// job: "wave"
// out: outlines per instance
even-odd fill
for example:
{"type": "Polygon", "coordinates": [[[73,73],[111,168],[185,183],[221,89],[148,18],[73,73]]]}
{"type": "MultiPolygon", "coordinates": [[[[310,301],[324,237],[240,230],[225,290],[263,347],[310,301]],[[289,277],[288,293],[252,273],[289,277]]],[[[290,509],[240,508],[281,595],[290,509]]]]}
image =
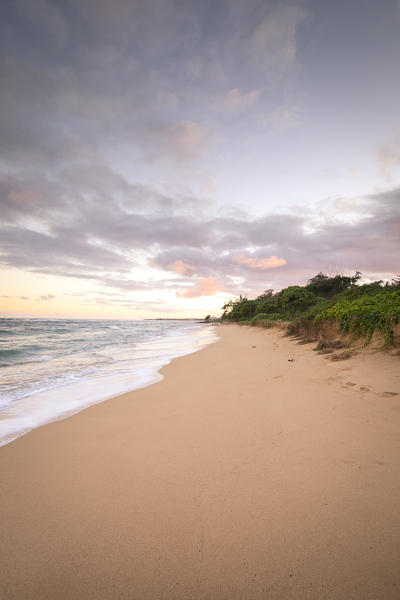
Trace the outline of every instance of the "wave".
{"type": "MultiPolygon", "coordinates": [[[[15,362],[15,357],[21,350],[14,350],[14,363],[3,365],[0,398],[0,446],[38,426],[79,411],[88,406],[124,392],[153,383],[161,378],[158,370],[175,357],[193,352],[217,339],[213,328],[209,326],[170,324],[166,326],[152,323],[150,327],[142,321],[127,326],[123,332],[130,338],[130,342],[115,343],[122,338],[119,331],[117,336],[110,331],[102,343],[95,344],[81,343],[63,348],[64,354],[55,355],[53,346],[53,354],[41,353],[29,358],[25,355],[25,362],[15,362]]],[[[103,321],[91,329],[95,336],[104,325],[103,321]]]]}

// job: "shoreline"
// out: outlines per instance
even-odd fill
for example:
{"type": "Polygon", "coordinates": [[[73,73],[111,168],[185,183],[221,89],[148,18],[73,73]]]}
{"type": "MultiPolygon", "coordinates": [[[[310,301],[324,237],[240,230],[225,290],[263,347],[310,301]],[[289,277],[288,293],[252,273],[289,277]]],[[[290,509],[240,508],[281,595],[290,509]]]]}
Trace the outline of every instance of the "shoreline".
{"type": "Polygon", "coordinates": [[[22,394],[14,398],[7,398],[7,391],[3,392],[4,405],[0,414],[0,448],[41,426],[70,417],[91,406],[156,383],[162,379],[161,369],[175,359],[197,351],[219,339],[211,327],[199,327],[182,330],[178,329],[140,339],[132,346],[117,344],[56,356],[45,356],[46,360],[39,359],[2,366],[1,375],[9,384],[8,389],[14,387],[11,394],[15,393],[17,382],[22,384],[22,394]],[[84,370],[88,371],[97,369],[96,376],[80,373],[84,370]],[[55,372],[59,376],[49,383],[45,380],[51,379],[55,372]],[[102,365],[106,365],[106,369],[101,372],[102,365]],[[56,395],[58,402],[53,402],[56,395]],[[98,362],[93,361],[94,356],[98,362]]]}
{"type": "Polygon", "coordinates": [[[271,598],[282,599],[397,599],[400,590],[397,556],[400,552],[398,427],[400,419],[400,383],[397,358],[381,354],[363,354],[335,364],[312,352],[310,346],[296,344],[276,330],[225,325],[217,328],[221,341],[174,360],[161,370],[164,380],[89,407],[70,417],[44,425],[0,448],[3,549],[0,590],[7,599],[137,598],[141,600],[206,598],[211,600],[271,598]]]}

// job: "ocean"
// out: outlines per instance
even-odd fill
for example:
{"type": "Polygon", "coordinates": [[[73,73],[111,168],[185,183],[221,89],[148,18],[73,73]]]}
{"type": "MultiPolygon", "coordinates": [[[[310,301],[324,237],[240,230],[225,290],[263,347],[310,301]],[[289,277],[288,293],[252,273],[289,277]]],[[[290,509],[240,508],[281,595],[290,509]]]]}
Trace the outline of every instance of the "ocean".
{"type": "Polygon", "coordinates": [[[195,352],[218,339],[213,326],[192,321],[166,320],[106,320],[1,318],[0,323],[0,445],[4,445],[39,426],[77,412],[91,405],[122,393],[152,384],[163,378],[158,371],[174,358],[195,352]]]}

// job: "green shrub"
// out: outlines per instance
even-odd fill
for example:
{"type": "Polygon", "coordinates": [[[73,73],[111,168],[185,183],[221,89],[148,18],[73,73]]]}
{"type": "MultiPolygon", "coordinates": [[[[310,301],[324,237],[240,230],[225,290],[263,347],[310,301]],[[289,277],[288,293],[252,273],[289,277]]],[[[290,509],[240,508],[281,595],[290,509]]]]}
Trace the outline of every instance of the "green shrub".
{"type": "Polygon", "coordinates": [[[292,316],[287,313],[273,313],[268,315],[268,320],[277,321],[288,321],[292,320],[292,316]]]}
{"type": "Polygon", "coordinates": [[[308,320],[314,320],[317,315],[323,311],[329,308],[337,302],[336,298],[328,300],[321,297],[316,297],[316,303],[308,308],[301,314],[301,318],[308,320]]]}
{"type": "Polygon", "coordinates": [[[306,289],[319,296],[329,299],[336,295],[341,293],[355,285],[361,277],[361,273],[357,271],[354,276],[345,276],[340,274],[330,277],[321,272],[309,280],[306,289]]]}
{"type": "Polygon", "coordinates": [[[251,321],[254,322],[261,320],[268,320],[270,315],[265,313],[259,313],[254,316],[251,321]]]}
{"type": "Polygon", "coordinates": [[[389,288],[383,288],[383,281],[377,281],[369,284],[365,284],[357,286],[353,286],[352,288],[348,289],[341,294],[339,298],[354,299],[359,298],[366,295],[371,296],[382,293],[394,291],[389,288]]]}
{"type": "Polygon", "coordinates": [[[338,320],[341,328],[345,332],[351,332],[357,337],[365,336],[369,342],[374,331],[377,330],[382,333],[386,344],[393,344],[393,325],[398,322],[400,314],[400,291],[391,292],[385,292],[373,295],[368,294],[354,299],[343,298],[338,302],[326,310],[323,311],[315,317],[315,321],[333,318],[338,320]]]}
{"type": "Polygon", "coordinates": [[[276,296],[270,296],[257,298],[256,314],[267,314],[277,312],[277,301],[276,296]]]}
{"type": "Polygon", "coordinates": [[[283,312],[287,312],[292,316],[305,310],[310,306],[316,303],[316,297],[312,292],[301,286],[289,286],[277,294],[277,305],[283,312]]]}
{"type": "Polygon", "coordinates": [[[287,321],[291,320],[290,316],[288,314],[278,313],[261,313],[254,316],[251,321],[252,324],[255,325],[257,321],[287,321]]]}
{"type": "Polygon", "coordinates": [[[268,289],[254,300],[250,300],[245,296],[229,300],[223,307],[224,312],[220,320],[256,324],[264,321],[266,326],[269,321],[293,321],[297,319],[303,321],[316,321],[333,318],[338,320],[343,331],[353,333],[356,337],[365,336],[368,343],[375,329],[381,331],[387,344],[393,343],[393,326],[400,317],[400,276],[385,284],[379,280],[368,284],[358,285],[361,274],[357,272],[350,277],[339,274],[332,277],[320,273],[311,279],[306,287],[290,286],[275,294],[272,289],[268,289]]]}

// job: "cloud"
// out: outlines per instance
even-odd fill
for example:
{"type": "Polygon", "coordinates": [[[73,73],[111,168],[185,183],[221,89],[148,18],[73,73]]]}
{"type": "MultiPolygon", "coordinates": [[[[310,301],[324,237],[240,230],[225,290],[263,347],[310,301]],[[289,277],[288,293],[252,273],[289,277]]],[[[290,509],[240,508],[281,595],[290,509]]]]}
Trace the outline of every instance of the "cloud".
{"type": "Polygon", "coordinates": [[[55,296],[51,294],[46,294],[48,295],[41,295],[37,297],[37,300],[42,301],[47,301],[55,299],[55,296]]]}
{"type": "Polygon", "coordinates": [[[395,167],[400,164],[400,134],[396,139],[396,137],[379,146],[377,150],[377,154],[379,165],[380,165],[379,170],[380,176],[389,181],[392,179],[392,172],[395,167]]]}
{"type": "Polygon", "coordinates": [[[225,98],[229,110],[238,112],[253,106],[259,99],[266,69],[286,67],[292,62],[296,47],[296,29],[304,18],[303,10],[294,6],[271,9],[271,3],[255,1],[249,6],[239,7],[237,2],[227,2],[222,26],[210,27],[209,23],[215,19],[215,8],[209,4],[181,3],[174,0],[117,0],[111,4],[105,0],[69,0],[65,3],[46,0],[18,0],[7,8],[0,30],[4,46],[0,66],[3,120],[0,131],[2,157],[10,163],[50,164],[71,158],[87,162],[95,153],[112,156],[112,150],[125,148],[133,161],[171,157],[179,162],[198,160],[218,136],[211,124],[210,101],[217,94],[225,98]],[[192,74],[188,81],[188,64],[192,74]]]}
{"type": "Polygon", "coordinates": [[[268,68],[273,67],[286,68],[292,66],[296,59],[297,44],[296,43],[296,31],[299,24],[305,20],[306,16],[305,12],[299,7],[292,5],[293,6],[279,7],[272,12],[257,26],[252,35],[251,41],[253,61],[261,61],[268,68]]]}
{"type": "MultiPolygon", "coordinates": [[[[399,191],[367,197],[359,208],[351,197],[352,214],[327,203],[316,219],[304,208],[255,216],[246,210],[219,209],[201,196],[199,181],[217,181],[224,196],[224,179],[229,179],[230,158],[225,151],[233,139],[239,140],[244,157],[252,139],[247,126],[259,125],[262,113],[267,126],[292,125],[297,119],[294,87],[286,84],[297,59],[297,33],[307,17],[301,8],[279,2],[239,2],[227,0],[222,24],[210,3],[178,3],[172,0],[114,0],[71,0],[60,2],[19,0],[6,6],[6,18],[0,21],[0,34],[5,48],[0,58],[2,117],[0,124],[0,263],[2,267],[84,280],[111,293],[129,294],[167,290],[192,294],[220,287],[232,293],[282,286],[295,280],[299,282],[331,266],[375,272],[399,272],[399,191]],[[242,124],[228,133],[213,109],[216,96],[226,111],[250,119],[254,108],[257,118],[242,124]],[[277,110],[262,110],[268,86],[273,87],[277,110]],[[184,188],[183,172],[188,170],[195,191],[184,188]],[[272,259],[288,261],[284,269],[274,268],[267,261],[272,259]],[[198,162],[211,164],[210,172],[200,174],[198,162]],[[214,143],[223,159],[214,161],[214,143]]],[[[380,149],[381,164],[390,172],[394,167],[398,145],[380,149]]],[[[246,182],[247,161],[240,174],[246,182]]],[[[274,150],[273,139],[263,139],[274,150]]]]}
{"type": "Polygon", "coordinates": [[[231,89],[226,95],[221,103],[222,104],[222,108],[234,113],[238,113],[243,111],[256,104],[259,99],[261,94],[260,90],[253,90],[249,92],[245,93],[238,88],[231,89]]]}
{"type": "Polygon", "coordinates": [[[286,265],[287,261],[283,258],[279,258],[275,256],[271,256],[267,258],[257,258],[247,257],[243,254],[239,254],[234,257],[234,262],[240,265],[244,265],[249,267],[250,269],[265,270],[276,268],[286,265]]]}
{"type": "Polygon", "coordinates": [[[201,155],[205,149],[210,138],[210,134],[208,129],[192,121],[184,121],[184,120],[172,125],[168,129],[168,135],[170,147],[175,153],[177,157],[184,160],[189,159],[194,159],[201,155]]]}
{"type": "Polygon", "coordinates": [[[268,287],[278,288],[295,281],[301,283],[322,270],[360,270],[366,273],[399,273],[400,189],[361,198],[324,201],[317,216],[303,208],[293,212],[266,214],[255,217],[244,210],[232,214],[208,206],[206,211],[201,198],[162,194],[150,186],[129,183],[121,176],[100,165],[96,168],[71,167],[54,171],[52,179],[29,173],[9,174],[0,179],[2,200],[0,231],[0,265],[34,272],[88,280],[107,289],[125,293],[148,290],[177,290],[194,297],[220,288],[233,294],[257,292],[268,287]],[[153,277],[152,265],[175,274],[169,279],[153,277]],[[194,275],[198,276],[194,287],[190,287],[194,275]]]}
{"type": "Polygon", "coordinates": [[[265,114],[260,118],[260,124],[266,127],[286,128],[293,127],[297,125],[299,121],[299,115],[298,117],[299,110],[297,106],[293,106],[284,104],[265,114]]]}
{"type": "Polygon", "coordinates": [[[180,162],[197,160],[201,156],[211,142],[211,135],[209,129],[195,122],[188,120],[182,120],[177,122],[157,127],[153,125],[149,130],[149,135],[157,142],[157,153],[162,149],[164,158],[171,157],[180,162]]]}
{"type": "Polygon", "coordinates": [[[41,32],[47,33],[57,46],[64,46],[70,38],[70,30],[66,19],[59,8],[53,3],[43,0],[35,0],[33,3],[32,0],[16,0],[16,6],[21,15],[31,22],[41,32]]]}
{"type": "Polygon", "coordinates": [[[194,298],[204,296],[213,296],[218,292],[223,290],[223,285],[222,281],[217,281],[211,276],[200,280],[191,288],[189,288],[183,292],[177,292],[177,297],[184,298],[194,298]]]}
{"type": "MultiPolygon", "coordinates": [[[[271,9],[271,3],[251,2],[251,9],[238,7],[238,2],[226,2],[223,23],[215,19],[215,8],[211,4],[179,3],[174,0],[117,0],[111,4],[105,0],[70,0],[63,2],[19,0],[6,8],[0,29],[4,47],[0,62],[2,118],[0,124],[1,167],[22,176],[15,192],[26,199],[35,187],[27,182],[37,174],[46,179],[47,190],[53,185],[54,212],[59,211],[60,219],[70,219],[68,205],[62,201],[64,191],[56,188],[57,172],[62,164],[76,182],[74,194],[85,204],[94,187],[98,204],[106,205],[110,189],[114,196],[113,185],[102,172],[104,164],[137,180],[135,193],[132,187],[129,192],[137,204],[144,189],[140,182],[155,181],[158,190],[166,190],[170,184],[180,185],[184,179],[199,193],[199,180],[210,183],[200,193],[211,194],[220,175],[219,162],[231,140],[239,140],[241,133],[232,130],[228,133],[213,111],[216,96],[220,99],[219,109],[232,114],[246,113],[242,118],[251,118],[252,109],[258,110],[265,93],[265,70],[268,69],[268,86],[273,69],[280,70],[286,45],[296,45],[295,31],[301,17],[299,9],[271,9]],[[93,167],[91,189],[84,192],[78,183],[80,167],[88,170],[93,167]],[[97,165],[99,183],[95,187],[94,170],[97,165]],[[217,27],[208,26],[215,20],[217,27]]],[[[35,185],[36,200],[32,195],[31,207],[36,219],[43,205],[39,185],[35,185]]],[[[119,187],[118,176],[114,173],[115,186],[119,187]]],[[[118,193],[126,197],[127,186],[118,193]]],[[[69,206],[75,207],[75,199],[69,199],[69,206]]]]}
{"type": "Polygon", "coordinates": [[[186,263],[181,260],[177,260],[167,265],[167,269],[172,271],[176,273],[177,274],[185,276],[193,274],[196,270],[196,266],[186,263]]]}

